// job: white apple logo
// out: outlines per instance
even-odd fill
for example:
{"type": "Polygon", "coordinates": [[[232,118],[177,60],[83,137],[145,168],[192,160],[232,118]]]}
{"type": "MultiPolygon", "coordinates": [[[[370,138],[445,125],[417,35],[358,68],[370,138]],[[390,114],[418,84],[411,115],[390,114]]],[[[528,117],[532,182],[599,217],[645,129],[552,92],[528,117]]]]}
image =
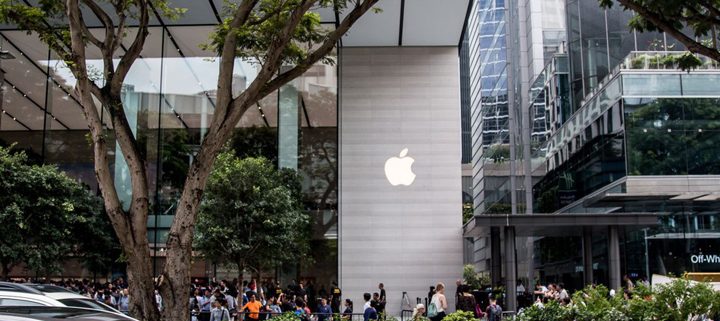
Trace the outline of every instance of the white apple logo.
{"type": "Polygon", "coordinates": [[[408,151],[407,147],[400,152],[399,157],[392,157],[388,159],[385,164],[385,173],[388,180],[392,186],[402,185],[409,186],[414,182],[416,175],[412,171],[411,167],[415,160],[411,157],[406,157],[408,151]]]}

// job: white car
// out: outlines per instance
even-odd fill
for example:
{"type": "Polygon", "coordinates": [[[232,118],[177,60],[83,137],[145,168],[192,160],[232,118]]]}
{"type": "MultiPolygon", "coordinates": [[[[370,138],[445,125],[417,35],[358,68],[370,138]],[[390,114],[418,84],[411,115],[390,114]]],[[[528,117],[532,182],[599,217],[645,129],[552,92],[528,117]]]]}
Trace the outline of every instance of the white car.
{"type": "Polygon", "coordinates": [[[92,309],[101,310],[114,313],[120,313],[119,311],[103,303],[85,296],[81,295],[59,286],[39,284],[23,284],[41,292],[46,296],[56,300],[68,307],[88,308],[92,309]]]}
{"type": "Polygon", "coordinates": [[[32,284],[19,284],[4,282],[0,282],[0,307],[14,306],[35,307],[43,306],[48,307],[73,307],[82,308],[88,310],[95,310],[109,312],[127,320],[135,320],[104,304],[57,286],[32,284]]]}

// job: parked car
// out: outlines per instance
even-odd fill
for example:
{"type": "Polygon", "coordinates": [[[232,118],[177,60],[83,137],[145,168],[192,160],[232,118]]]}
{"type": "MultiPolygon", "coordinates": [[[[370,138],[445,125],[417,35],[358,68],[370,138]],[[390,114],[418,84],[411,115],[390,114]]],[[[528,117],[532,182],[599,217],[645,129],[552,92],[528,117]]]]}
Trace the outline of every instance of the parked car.
{"type": "Polygon", "coordinates": [[[58,286],[39,284],[23,284],[41,292],[45,295],[58,301],[66,306],[72,307],[96,309],[114,313],[120,313],[119,311],[103,303],[58,286]]]}
{"type": "Polygon", "coordinates": [[[0,282],[0,308],[11,307],[72,307],[87,310],[113,314],[117,315],[122,320],[136,320],[106,305],[58,286],[35,284],[21,284],[5,282],[0,282]]]}
{"type": "Polygon", "coordinates": [[[122,321],[135,320],[121,314],[113,313],[91,309],[68,307],[29,306],[0,306],[0,320],[27,321],[40,321],[63,320],[92,321],[96,321],[100,320],[107,321],[122,321]]]}

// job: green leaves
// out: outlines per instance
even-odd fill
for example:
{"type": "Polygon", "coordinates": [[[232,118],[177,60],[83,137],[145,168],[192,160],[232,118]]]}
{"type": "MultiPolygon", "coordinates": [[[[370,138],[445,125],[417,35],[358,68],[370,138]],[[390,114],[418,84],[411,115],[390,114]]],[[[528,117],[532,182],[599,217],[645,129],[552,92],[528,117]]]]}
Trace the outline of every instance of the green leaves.
{"type": "Polygon", "coordinates": [[[668,284],[654,286],[652,290],[641,285],[637,286],[629,299],[624,299],[620,293],[610,298],[608,289],[603,286],[589,287],[574,294],[570,305],[562,305],[552,300],[542,306],[534,305],[523,310],[517,317],[518,321],[621,321],[676,321],[701,320],[718,315],[720,311],[720,293],[713,290],[707,283],[694,283],[680,278],[668,284]]]}
{"type": "Polygon", "coordinates": [[[27,165],[27,156],[23,153],[12,153],[10,149],[0,147],[0,236],[0,264],[5,268],[25,262],[30,269],[42,273],[58,272],[62,263],[60,258],[70,255],[93,256],[89,248],[96,248],[95,252],[112,259],[107,253],[112,247],[109,226],[97,198],[76,181],[70,178],[53,166],[43,165],[27,165]]]}
{"type": "Polygon", "coordinates": [[[278,170],[264,158],[250,158],[239,159],[231,152],[224,152],[219,155],[212,173],[209,178],[195,233],[195,241],[194,248],[202,253],[208,260],[221,264],[232,264],[257,270],[297,260],[307,252],[308,245],[309,215],[301,209],[298,175],[290,175],[286,170],[278,170]]]}

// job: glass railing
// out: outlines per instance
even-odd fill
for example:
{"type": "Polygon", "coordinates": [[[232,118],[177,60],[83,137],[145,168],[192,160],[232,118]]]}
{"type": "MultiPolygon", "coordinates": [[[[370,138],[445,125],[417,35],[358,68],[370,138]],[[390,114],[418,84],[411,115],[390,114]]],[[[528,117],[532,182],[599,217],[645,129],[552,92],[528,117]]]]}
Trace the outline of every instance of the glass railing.
{"type": "Polygon", "coordinates": [[[686,55],[693,55],[700,63],[694,70],[715,70],[720,69],[720,63],[708,57],[697,54],[692,54],[687,51],[633,51],[624,59],[620,66],[620,70],[682,70],[679,61],[686,55]]]}

